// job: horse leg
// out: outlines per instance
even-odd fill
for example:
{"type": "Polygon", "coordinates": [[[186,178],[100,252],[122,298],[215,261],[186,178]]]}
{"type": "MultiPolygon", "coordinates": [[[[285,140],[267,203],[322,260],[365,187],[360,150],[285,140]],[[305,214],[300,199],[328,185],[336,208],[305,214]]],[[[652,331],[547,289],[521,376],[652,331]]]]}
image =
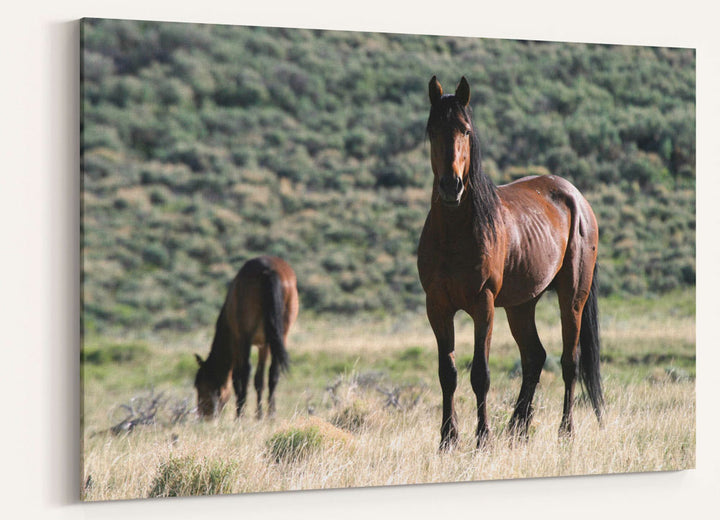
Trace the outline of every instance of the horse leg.
{"type": "Polygon", "coordinates": [[[559,433],[563,436],[572,434],[573,428],[572,414],[574,401],[574,389],[578,373],[579,351],[578,346],[582,312],[588,293],[577,290],[577,283],[557,284],[557,290],[561,316],[563,351],[561,358],[562,373],[565,386],[563,412],[559,433]]]}
{"type": "Polygon", "coordinates": [[[522,384],[513,415],[510,420],[509,427],[511,434],[523,437],[527,436],[529,425],[533,416],[532,404],[534,395],[546,357],[546,353],[538,336],[535,320],[535,310],[537,298],[519,306],[506,308],[507,317],[511,332],[519,348],[521,358],[522,374],[522,384]]]}
{"type": "Polygon", "coordinates": [[[251,344],[244,343],[240,345],[237,358],[236,359],[232,375],[232,380],[234,389],[236,396],[236,417],[240,417],[246,400],[247,392],[247,388],[251,371],[251,365],[249,357],[251,344]]]}
{"type": "Polygon", "coordinates": [[[258,360],[254,380],[254,384],[257,395],[257,413],[256,415],[258,420],[262,419],[263,414],[262,407],[262,395],[264,383],[264,372],[267,355],[269,349],[268,345],[263,345],[259,347],[258,360]]]}
{"type": "Polygon", "coordinates": [[[454,335],[453,312],[447,309],[439,309],[428,301],[427,310],[428,318],[436,338],[438,351],[438,374],[443,397],[440,451],[450,450],[458,443],[458,431],[457,420],[454,408],[453,398],[457,385],[457,371],[454,359],[454,335]]]}
{"type": "Polygon", "coordinates": [[[486,441],[489,435],[486,400],[490,384],[490,375],[488,361],[493,325],[494,312],[493,295],[489,290],[482,290],[476,305],[471,314],[474,324],[474,351],[471,372],[471,384],[477,400],[477,417],[478,421],[476,433],[478,449],[486,441]]]}

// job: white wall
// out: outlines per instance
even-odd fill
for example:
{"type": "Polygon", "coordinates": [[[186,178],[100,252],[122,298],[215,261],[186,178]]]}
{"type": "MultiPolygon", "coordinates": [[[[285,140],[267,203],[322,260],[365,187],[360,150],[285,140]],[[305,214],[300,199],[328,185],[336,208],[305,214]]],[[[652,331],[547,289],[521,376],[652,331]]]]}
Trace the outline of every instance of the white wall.
{"type": "Polygon", "coordinates": [[[344,6],[342,1],[159,0],[87,1],[16,0],[3,6],[0,135],[0,199],[2,252],[0,256],[0,335],[2,348],[0,434],[0,509],[6,518],[189,518],[224,514],[254,518],[436,518],[445,516],[519,518],[536,515],[542,518],[717,518],[716,501],[720,492],[720,450],[718,446],[718,405],[720,346],[711,325],[717,321],[713,292],[719,290],[717,228],[720,223],[717,198],[720,72],[720,49],[715,8],[708,1],[608,0],[586,4],[575,0],[466,2],[363,0],[344,6]],[[698,384],[697,469],[684,472],[387,488],[90,504],[76,502],[79,469],[78,340],[77,314],[79,246],[77,133],[78,117],[78,32],[76,20],[84,16],[416,33],[696,47],[698,51],[698,384]]]}

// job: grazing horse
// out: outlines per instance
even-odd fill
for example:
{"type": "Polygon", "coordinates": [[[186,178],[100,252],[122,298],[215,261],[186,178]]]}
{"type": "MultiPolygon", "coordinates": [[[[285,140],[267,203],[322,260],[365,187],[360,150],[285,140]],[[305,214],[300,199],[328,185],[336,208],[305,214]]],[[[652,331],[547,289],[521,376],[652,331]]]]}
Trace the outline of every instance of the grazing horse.
{"type": "Polygon", "coordinates": [[[505,307],[511,332],[519,347],[523,377],[519,396],[508,427],[514,435],[526,437],[532,414],[532,401],[546,356],[535,326],[535,307],[541,295],[550,288],[557,292],[561,316],[563,349],[561,361],[565,389],[560,434],[570,434],[573,429],[573,396],[578,370],[599,421],[602,417],[603,399],[600,376],[596,268],[598,237],[598,226],[591,207],[579,191],[566,180],[550,175],[526,177],[506,185],[496,187],[482,171],[479,142],[471,117],[469,84],[463,76],[453,95],[446,95],[434,76],[429,83],[430,111],[427,128],[434,179],[430,209],[420,238],[418,250],[418,271],[426,297],[427,316],[437,341],[439,378],[443,397],[440,449],[449,449],[457,443],[458,429],[453,399],[457,383],[457,372],[454,360],[454,316],[459,309],[468,313],[474,321],[474,353],[471,370],[471,384],[477,399],[477,446],[481,446],[488,435],[486,400],[490,379],[488,362],[495,307],[505,307]]]}
{"type": "Polygon", "coordinates": [[[257,345],[259,349],[258,362],[254,380],[257,397],[257,418],[262,418],[262,394],[264,383],[264,369],[268,353],[272,356],[269,371],[268,412],[273,415],[275,408],[274,393],[281,371],[288,367],[288,357],[285,344],[289,329],[296,319],[299,307],[295,273],[288,263],[277,257],[262,256],[246,262],[231,283],[223,306],[218,317],[210,354],[206,360],[195,354],[199,367],[195,380],[198,399],[197,409],[200,416],[207,418],[217,416],[229,399],[231,382],[236,395],[236,413],[239,418],[245,402],[251,370],[250,357],[251,345],[257,345]]]}

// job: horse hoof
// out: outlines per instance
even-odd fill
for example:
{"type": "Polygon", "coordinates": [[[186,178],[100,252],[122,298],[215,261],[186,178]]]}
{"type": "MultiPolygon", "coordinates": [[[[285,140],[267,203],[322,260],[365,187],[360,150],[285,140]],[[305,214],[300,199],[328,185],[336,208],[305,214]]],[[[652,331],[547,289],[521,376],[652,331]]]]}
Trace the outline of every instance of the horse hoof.
{"type": "Polygon", "coordinates": [[[452,451],[456,448],[458,443],[458,439],[457,435],[453,436],[449,436],[441,440],[438,451],[442,453],[447,453],[452,451]]]}
{"type": "Polygon", "coordinates": [[[481,450],[489,446],[489,442],[490,438],[489,432],[485,431],[476,435],[476,450],[481,450]]]}
{"type": "Polygon", "coordinates": [[[558,436],[561,440],[564,439],[569,439],[573,437],[573,426],[572,422],[567,422],[563,421],[560,426],[558,432],[558,436]]]}
{"type": "Polygon", "coordinates": [[[512,442],[519,441],[526,442],[529,438],[529,425],[527,421],[520,420],[514,421],[512,419],[508,426],[507,431],[512,442]]]}
{"type": "Polygon", "coordinates": [[[453,451],[456,447],[457,443],[446,441],[441,441],[438,450],[439,453],[449,453],[453,451]]]}

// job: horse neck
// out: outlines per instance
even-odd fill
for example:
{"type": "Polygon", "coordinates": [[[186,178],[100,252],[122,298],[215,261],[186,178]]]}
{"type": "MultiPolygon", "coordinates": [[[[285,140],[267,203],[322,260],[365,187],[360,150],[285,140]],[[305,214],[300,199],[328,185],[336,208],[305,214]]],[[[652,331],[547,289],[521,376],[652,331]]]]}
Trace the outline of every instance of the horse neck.
{"type": "MultiPolygon", "coordinates": [[[[486,222],[486,217],[480,214],[479,208],[473,202],[472,184],[468,186],[468,190],[458,207],[447,207],[441,201],[438,191],[437,182],[433,188],[433,194],[430,212],[435,214],[435,221],[439,227],[438,231],[448,243],[459,243],[469,240],[477,244],[484,244],[491,240],[495,237],[494,222],[486,222]]],[[[496,208],[489,208],[494,212],[496,208]]]]}
{"type": "Polygon", "coordinates": [[[233,364],[232,335],[225,316],[225,309],[223,308],[217,322],[215,335],[213,339],[211,350],[206,362],[208,369],[220,377],[223,384],[230,373],[233,364]]]}
{"type": "Polygon", "coordinates": [[[472,209],[469,197],[465,196],[458,207],[447,207],[442,203],[436,182],[436,184],[433,188],[432,197],[431,212],[435,213],[442,222],[446,223],[448,227],[453,228],[466,224],[472,221],[472,209]]]}

